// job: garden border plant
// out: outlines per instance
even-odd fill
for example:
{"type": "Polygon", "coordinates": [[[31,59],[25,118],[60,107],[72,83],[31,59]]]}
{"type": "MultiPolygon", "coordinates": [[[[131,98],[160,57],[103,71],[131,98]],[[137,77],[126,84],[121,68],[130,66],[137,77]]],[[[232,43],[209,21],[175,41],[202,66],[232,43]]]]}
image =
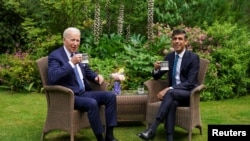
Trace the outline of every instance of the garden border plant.
{"type": "MultiPolygon", "coordinates": [[[[150,78],[150,74],[153,61],[162,59],[167,52],[171,51],[170,38],[169,36],[173,28],[181,27],[187,30],[190,40],[190,46],[187,48],[197,53],[202,57],[210,60],[209,69],[205,83],[208,88],[201,95],[201,100],[213,100],[231,98],[246,95],[249,91],[250,62],[249,59],[249,34],[247,33],[248,25],[236,24],[239,22],[231,22],[240,17],[232,17],[244,12],[240,11],[235,7],[231,7],[236,10],[231,14],[230,5],[233,3],[228,3],[224,6],[213,0],[207,8],[210,13],[214,6],[218,6],[212,13],[223,9],[223,17],[216,16],[217,21],[213,23],[209,22],[204,19],[205,22],[196,26],[188,26],[182,25],[175,27],[163,23],[170,17],[165,17],[164,21],[157,20],[152,28],[154,34],[147,40],[147,31],[141,32],[145,27],[148,14],[141,12],[146,8],[138,7],[131,7],[128,13],[126,8],[132,4],[126,1],[120,2],[108,1],[112,3],[105,8],[106,1],[100,1],[100,10],[90,3],[77,0],[75,4],[64,0],[56,2],[51,2],[35,0],[30,3],[24,0],[23,2],[7,1],[2,2],[0,6],[3,10],[0,14],[11,12],[12,17],[24,17],[16,22],[15,27],[16,31],[6,32],[6,34],[13,34],[15,32],[15,38],[10,39],[12,44],[3,44],[3,48],[7,51],[5,54],[0,54],[1,59],[0,62],[0,78],[3,85],[7,85],[13,90],[25,90],[29,92],[41,90],[41,84],[34,61],[39,58],[47,55],[53,50],[62,45],[62,38],[61,33],[64,28],[70,26],[78,26],[82,31],[82,42],[80,51],[89,53],[93,63],[93,68],[103,74],[106,79],[109,79],[109,75],[115,69],[125,66],[126,81],[123,82],[123,89],[135,89],[138,84],[150,78]],[[98,28],[98,42],[95,41],[95,34],[93,33],[93,24],[96,20],[100,21],[98,28]],[[118,25],[117,21],[118,16],[126,30],[121,29],[117,32],[118,25]],[[24,59],[15,57],[20,50],[22,54],[27,54],[28,58],[24,59]],[[73,7],[85,9],[82,11],[75,11],[73,7]],[[231,21],[220,20],[232,16],[231,21]],[[46,21],[48,13],[50,13],[50,19],[46,21]],[[67,15],[68,19],[60,15],[67,15]],[[62,23],[61,20],[65,24],[54,24],[57,23],[62,23]],[[139,12],[141,17],[137,18],[139,12]],[[74,12],[81,13],[77,15],[74,12]],[[95,13],[96,17],[92,18],[95,13]],[[107,22],[112,19],[111,23],[107,22]],[[138,28],[143,25],[143,28],[138,28]],[[64,9],[70,9],[65,11],[64,9]]],[[[174,10],[174,13],[180,15],[187,10],[191,11],[195,9],[196,4],[200,4],[203,6],[206,1],[200,1],[196,3],[185,2],[187,7],[181,7],[179,11],[174,10]]],[[[157,6],[155,10],[160,9],[160,6],[168,6],[167,11],[171,10],[168,4],[161,1],[154,1],[157,6]]],[[[212,14],[205,11],[200,11],[199,15],[193,15],[195,19],[201,15],[212,14]]],[[[179,25],[179,19],[173,19],[173,25],[179,25]]],[[[184,23],[190,24],[187,18],[182,17],[184,23]]],[[[173,1],[167,1],[174,5],[179,5],[180,3],[173,1]]],[[[154,12],[156,19],[163,15],[154,12]]],[[[4,17],[3,22],[9,22],[8,17],[4,17]]],[[[146,2],[136,2],[142,5],[146,5],[146,2]]],[[[152,24],[152,11],[150,11],[151,21],[148,19],[152,24]]],[[[0,36],[1,40],[5,41],[5,36],[0,36]]],[[[7,38],[12,36],[6,35],[7,38]]],[[[240,5],[243,3],[235,3],[240,5]]]]}

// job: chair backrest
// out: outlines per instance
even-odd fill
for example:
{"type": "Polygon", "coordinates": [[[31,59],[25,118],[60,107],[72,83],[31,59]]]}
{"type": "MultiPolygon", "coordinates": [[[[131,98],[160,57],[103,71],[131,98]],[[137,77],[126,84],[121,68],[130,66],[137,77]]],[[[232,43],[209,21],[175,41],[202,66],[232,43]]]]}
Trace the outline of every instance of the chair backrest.
{"type": "Polygon", "coordinates": [[[38,67],[40,75],[42,81],[42,85],[44,86],[47,85],[48,79],[48,56],[44,57],[43,57],[37,60],[36,60],[38,67]]]}
{"type": "Polygon", "coordinates": [[[208,66],[209,62],[209,60],[202,58],[200,60],[200,65],[198,77],[198,83],[199,85],[204,83],[205,78],[208,66]]]}

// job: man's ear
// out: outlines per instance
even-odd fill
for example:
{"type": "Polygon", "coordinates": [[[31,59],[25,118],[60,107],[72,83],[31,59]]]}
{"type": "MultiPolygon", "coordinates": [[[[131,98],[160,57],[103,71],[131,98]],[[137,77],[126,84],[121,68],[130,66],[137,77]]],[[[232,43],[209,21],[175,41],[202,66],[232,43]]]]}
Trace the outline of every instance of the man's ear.
{"type": "Polygon", "coordinates": [[[186,38],[185,40],[185,45],[186,47],[189,43],[189,42],[186,38]]]}

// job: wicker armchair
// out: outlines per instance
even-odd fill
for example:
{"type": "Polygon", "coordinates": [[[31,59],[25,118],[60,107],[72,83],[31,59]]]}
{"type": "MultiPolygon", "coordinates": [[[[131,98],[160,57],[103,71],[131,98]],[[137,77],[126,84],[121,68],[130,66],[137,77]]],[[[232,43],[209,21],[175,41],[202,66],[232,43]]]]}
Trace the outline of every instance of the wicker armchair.
{"type": "MultiPolygon", "coordinates": [[[[188,131],[189,141],[191,141],[192,135],[192,131],[195,127],[199,129],[200,130],[200,134],[202,134],[202,125],[201,120],[199,103],[200,101],[200,93],[205,87],[205,85],[203,84],[207,70],[207,69],[209,62],[208,60],[200,58],[200,68],[199,72],[198,77],[199,86],[192,90],[190,98],[190,103],[189,107],[177,107],[175,125],[180,127],[188,131]]],[[[161,90],[167,87],[168,85],[168,81],[164,80],[149,80],[145,82],[144,83],[144,84],[148,90],[148,98],[147,105],[146,120],[147,126],[150,126],[153,122],[158,111],[159,105],[160,107],[161,101],[157,98],[156,94],[161,90]]]]}
{"type": "MultiPolygon", "coordinates": [[[[48,64],[48,57],[46,56],[41,58],[36,61],[38,66],[40,75],[45,93],[47,102],[47,115],[44,127],[42,133],[41,140],[43,140],[46,134],[47,133],[52,130],[58,129],[63,130],[69,133],[70,135],[70,141],[74,141],[74,137],[75,133],[79,132],[82,128],[90,126],[86,112],[81,112],[77,110],[74,110],[74,95],[73,91],[67,88],[62,86],[56,85],[51,86],[47,85],[47,80],[48,80],[47,76],[48,64]]],[[[106,90],[108,85],[109,84],[105,82],[100,86],[94,83],[90,83],[91,87],[95,90],[106,90]]],[[[101,106],[100,111],[101,119],[104,127],[105,125],[104,106],[101,106]]]]}

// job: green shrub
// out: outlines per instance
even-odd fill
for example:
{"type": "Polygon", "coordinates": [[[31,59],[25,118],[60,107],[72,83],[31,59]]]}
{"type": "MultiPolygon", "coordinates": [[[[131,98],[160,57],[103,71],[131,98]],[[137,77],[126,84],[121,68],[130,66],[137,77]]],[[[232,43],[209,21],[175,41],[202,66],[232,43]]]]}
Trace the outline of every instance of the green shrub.
{"type": "Polygon", "coordinates": [[[208,27],[207,31],[209,35],[213,37],[211,44],[213,52],[210,55],[210,61],[208,73],[206,79],[207,90],[202,97],[203,100],[216,99],[224,99],[236,97],[248,94],[247,93],[247,86],[250,82],[249,73],[249,55],[248,50],[249,46],[248,41],[249,43],[249,35],[244,27],[240,27],[235,24],[226,23],[220,24],[222,23],[215,22],[212,26],[208,27]]]}
{"type": "Polygon", "coordinates": [[[36,64],[34,63],[36,62],[29,58],[31,57],[28,55],[30,54],[24,53],[19,52],[13,55],[11,54],[4,54],[0,55],[1,59],[0,64],[0,77],[2,80],[2,85],[9,87],[11,91],[22,91],[24,90],[30,92],[34,91],[38,91],[40,84],[41,86],[41,80],[37,77],[39,76],[36,64]]]}
{"type": "Polygon", "coordinates": [[[95,45],[91,44],[93,39],[94,38],[90,37],[84,39],[89,42],[84,42],[80,49],[81,52],[86,52],[90,54],[90,64],[94,70],[99,72],[104,75],[106,79],[108,79],[112,84],[112,80],[109,77],[110,74],[116,72],[120,68],[125,68],[125,72],[126,80],[122,84],[122,89],[135,89],[140,84],[150,78],[151,76],[152,65],[154,61],[163,59],[162,56],[159,56],[157,48],[149,47],[150,45],[146,43],[145,37],[141,35],[132,35],[129,41],[125,41],[120,35],[116,34],[111,34],[111,36],[103,35],[105,36],[100,37],[99,43],[95,45]]]}

